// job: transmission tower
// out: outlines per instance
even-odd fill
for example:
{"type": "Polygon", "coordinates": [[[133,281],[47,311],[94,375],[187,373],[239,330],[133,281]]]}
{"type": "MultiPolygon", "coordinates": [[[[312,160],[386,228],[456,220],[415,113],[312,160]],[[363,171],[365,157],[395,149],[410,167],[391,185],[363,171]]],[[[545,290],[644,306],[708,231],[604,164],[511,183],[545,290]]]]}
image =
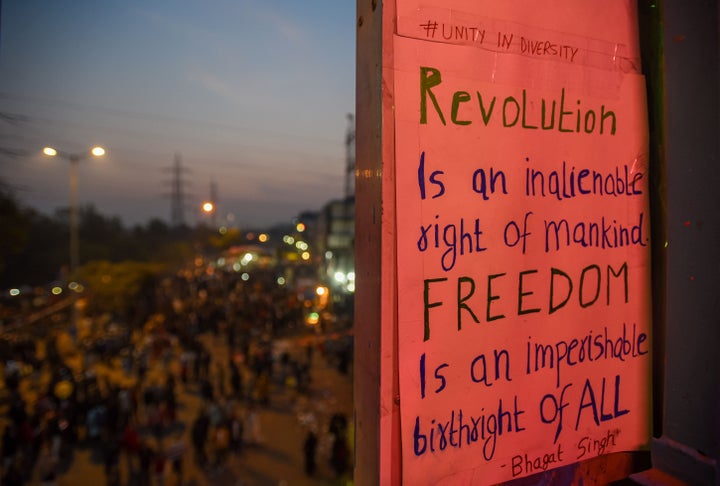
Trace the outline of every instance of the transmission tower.
{"type": "Polygon", "coordinates": [[[185,211],[187,194],[184,189],[188,182],[183,178],[183,174],[190,171],[182,166],[180,154],[176,153],[174,157],[174,162],[172,167],[164,168],[163,170],[171,172],[171,179],[169,183],[171,190],[170,196],[171,200],[171,211],[170,220],[172,226],[180,226],[185,225],[185,211]]]}
{"type": "Polygon", "coordinates": [[[345,196],[346,200],[353,196],[354,196],[355,164],[355,133],[354,116],[351,114],[347,114],[348,125],[346,133],[345,143],[346,149],[346,163],[345,186],[345,196]]]}

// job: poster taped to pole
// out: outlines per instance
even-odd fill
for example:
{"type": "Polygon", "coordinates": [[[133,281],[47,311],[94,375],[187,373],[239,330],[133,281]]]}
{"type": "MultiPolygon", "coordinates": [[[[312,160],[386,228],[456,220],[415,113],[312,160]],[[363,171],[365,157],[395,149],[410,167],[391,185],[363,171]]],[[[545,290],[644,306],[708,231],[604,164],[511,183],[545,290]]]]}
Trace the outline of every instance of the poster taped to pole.
{"type": "Polygon", "coordinates": [[[649,444],[651,339],[648,187],[648,135],[644,78],[640,71],[634,2],[614,1],[595,5],[572,1],[475,1],[423,2],[398,0],[394,49],[399,377],[403,484],[492,484],[538,473],[613,452],[639,450],[649,444]]]}

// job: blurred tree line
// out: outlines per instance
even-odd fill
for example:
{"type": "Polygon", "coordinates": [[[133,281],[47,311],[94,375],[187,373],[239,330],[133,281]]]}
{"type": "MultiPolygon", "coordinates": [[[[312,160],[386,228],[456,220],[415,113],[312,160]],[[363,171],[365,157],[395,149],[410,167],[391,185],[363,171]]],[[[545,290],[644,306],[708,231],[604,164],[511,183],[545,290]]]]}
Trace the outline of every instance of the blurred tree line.
{"type": "MultiPolygon", "coordinates": [[[[115,280],[126,282],[130,288],[117,290],[137,290],[138,281],[146,281],[152,274],[174,269],[186,262],[196,253],[219,249],[216,234],[207,227],[170,226],[161,220],[155,219],[146,224],[126,228],[118,217],[108,217],[101,214],[91,205],[79,207],[80,278],[90,284],[102,281],[102,275],[115,274],[120,275],[115,280]]],[[[69,209],[60,209],[50,216],[44,215],[30,208],[25,207],[19,202],[10,188],[0,180],[0,289],[24,286],[42,286],[56,280],[68,280],[69,255],[69,209]]],[[[233,241],[223,240],[222,245],[232,245],[233,241]]]]}

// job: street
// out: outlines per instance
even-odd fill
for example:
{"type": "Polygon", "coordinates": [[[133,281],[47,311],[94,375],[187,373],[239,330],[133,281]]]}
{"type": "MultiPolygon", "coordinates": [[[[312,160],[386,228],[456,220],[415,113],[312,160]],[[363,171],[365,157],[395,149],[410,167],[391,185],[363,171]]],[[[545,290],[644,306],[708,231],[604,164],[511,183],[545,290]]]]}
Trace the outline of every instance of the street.
{"type": "MultiPolygon", "coordinates": [[[[232,485],[255,486],[286,485],[290,486],[335,485],[341,484],[328,465],[331,444],[327,429],[330,416],[336,412],[352,418],[352,380],[350,375],[343,375],[317,351],[312,357],[311,372],[312,382],[306,396],[280,386],[272,386],[269,406],[259,408],[260,428],[263,440],[259,445],[245,447],[241,453],[230,455],[225,468],[218,471],[208,471],[201,469],[193,459],[189,447],[184,458],[184,485],[232,485]],[[313,478],[305,476],[303,460],[303,444],[309,423],[314,421],[321,433],[317,451],[318,470],[313,478]]],[[[96,450],[80,446],[76,448],[69,469],[58,476],[57,485],[103,484],[105,480],[103,461],[96,450]]],[[[202,399],[196,385],[178,386],[178,422],[190,424],[202,406],[202,399]]],[[[223,338],[205,335],[201,338],[211,352],[214,362],[228,362],[228,349],[223,338]]],[[[160,361],[156,366],[148,371],[146,380],[150,383],[163,378],[166,372],[160,361]]],[[[121,456],[120,469],[122,484],[129,484],[125,457],[121,456]]],[[[163,478],[166,485],[178,484],[175,476],[168,469],[163,478]]],[[[184,427],[183,436],[187,444],[191,442],[189,427],[184,427]]],[[[40,484],[35,477],[35,484],[40,484]]]]}

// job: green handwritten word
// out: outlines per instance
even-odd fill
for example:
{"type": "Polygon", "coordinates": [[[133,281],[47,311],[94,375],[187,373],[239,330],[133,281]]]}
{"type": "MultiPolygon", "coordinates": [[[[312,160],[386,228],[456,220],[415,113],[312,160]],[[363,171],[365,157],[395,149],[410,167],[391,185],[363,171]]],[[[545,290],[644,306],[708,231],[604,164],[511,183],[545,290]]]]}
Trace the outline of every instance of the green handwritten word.
{"type": "Polygon", "coordinates": [[[536,269],[523,270],[511,276],[505,273],[473,276],[460,276],[452,281],[445,277],[424,279],[423,284],[424,312],[424,341],[430,340],[431,322],[448,321],[448,312],[443,312],[440,308],[447,305],[456,313],[452,319],[460,332],[464,318],[469,318],[476,324],[481,322],[479,315],[484,317],[487,323],[506,318],[509,313],[519,316],[540,313],[555,314],[572,302],[584,309],[603,303],[608,306],[615,304],[620,300],[627,305],[629,298],[629,266],[625,261],[617,270],[609,264],[604,269],[595,264],[586,266],[577,274],[571,276],[564,270],[552,267],[543,275],[536,269]],[[549,289],[547,300],[543,301],[535,291],[540,288],[549,289]],[[450,297],[450,302],[438,298],[438,296],[450,297]]]}
{"type": "MultiPolygon", "coordinates": [[[[468,91],[456,91],[452,93],[449,111],[451,124],[463,126],[479,122],[485,126],[498,125],[504,128],[518,128],[532,130],[556,130],[560,132],[592,134],[594,133],[615,135],[617,128],[617,120],[614,111],[607,109],[604,104],[594,109],[586,109],[580,99],[575,100],[575,108],[571,108],[572,102],[566,99],[566,89],[562,88],[557,99],[528,99],[528,92],[523,88],[520,100],[511,95],[501,99],[494,95],[490,98],[484,97],[480,91],[475,91],[476,103],[473,103],[473,95],[468,91]],[[531,108],[540,105],[540,113],[531,108]]],[[[446,116],[448,109],[443,110],[438,100],[441,91],[442,75],[438,69],[430,67],[420,67],[420,124],[428,124],[428,100],[442,125],[447,125],[446,116]]],[[[439,98],[446,99],[447,95],[439,98]]]]}

